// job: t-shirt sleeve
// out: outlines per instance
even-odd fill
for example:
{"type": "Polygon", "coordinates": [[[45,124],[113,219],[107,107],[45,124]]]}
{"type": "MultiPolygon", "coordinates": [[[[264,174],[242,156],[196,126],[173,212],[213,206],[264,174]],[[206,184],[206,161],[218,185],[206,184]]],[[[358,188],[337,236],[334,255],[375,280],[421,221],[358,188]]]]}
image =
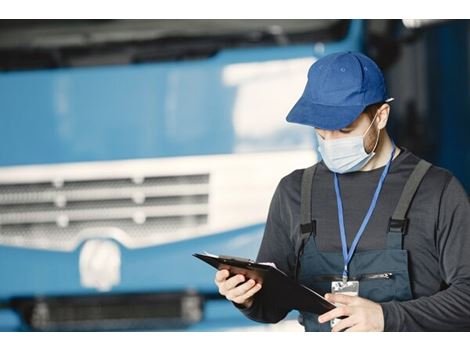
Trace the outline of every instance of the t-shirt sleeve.
{"type": "MultiPolygon", "coordinates": [[[[274,262],[278,268],[289,276],[292,276],[294,255],[294,248],[289,236],[290,223],[288,218],[289,214],[282,207],[286,202],[282,200],[285,195],[284,189],[286,186],[286,176],[279,183],[274,193],[270,203],[266,224],[262,240],[256,260],[259,262],[274,262]]],[[[276,323],[285,318],[289,311],[278,307],[266,304],[263,298],[263,288],[255,294],[252,306],[248,308],[233,302],[234,306],[238,308],[242,313],[250,319],[258,322],[267,323],[276,323]]]]}
{"type": "Polygon", "coordinates": [[[439,262],[441,275],[446,284],[447,288],[431,296],[403,302],[389,302],[381,304],[384,313],[385,331],[470,331],[470,255],[470,205],[468,195],[458,180],[453,175],[443,190],[438,209],[435,237],[435,244],[439,262]]]}

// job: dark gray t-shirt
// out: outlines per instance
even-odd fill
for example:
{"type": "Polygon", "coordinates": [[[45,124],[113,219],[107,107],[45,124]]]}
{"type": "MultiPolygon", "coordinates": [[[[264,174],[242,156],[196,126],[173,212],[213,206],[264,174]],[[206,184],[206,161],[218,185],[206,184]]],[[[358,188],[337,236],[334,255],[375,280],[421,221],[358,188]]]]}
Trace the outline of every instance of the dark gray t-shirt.
{"type": "MultiPolygon", "coordinates": [[[[404,247],[409,253],[409,272],[414,299],[406,302],[382,302],[386,331],[470,330],[470,206],[468,196],[459,181],[447,170],[432,166],[425,176],[408,211],[409,225],[407,234],[404,238],[404,247]]],[[[292,277],[295,263],[294,242],[300,231],[300,192],[303,169],[299,169],[282,178],[278,185],[271,201],[264,234],[257,258],[260,262],[274,262],[279,269],[292,277]]],[[[401,146],[402,151],[393,161],[380,195],[377,205],[357,247],[356,251],[361,251],[385,248],[388,222],[395,208],[407,179],[420,159],[401,146]]],[[[321,251],[341,251],[336,199],[332,173],[321,161],[318,165],[313,187],[313,216],[317,221],[317,245],[321,251]]],[[[370,171],[350,173],[339,175],[344,211],[344,218],[349,247],[366,213],[384,166],[370,171]]],[[[289,313],[277,307],[263,305],[262,290],[255,295],[254,304],[247,310],[235,304],[248,318],[259,322],[274,323],[283,319],[289,313]]]]}

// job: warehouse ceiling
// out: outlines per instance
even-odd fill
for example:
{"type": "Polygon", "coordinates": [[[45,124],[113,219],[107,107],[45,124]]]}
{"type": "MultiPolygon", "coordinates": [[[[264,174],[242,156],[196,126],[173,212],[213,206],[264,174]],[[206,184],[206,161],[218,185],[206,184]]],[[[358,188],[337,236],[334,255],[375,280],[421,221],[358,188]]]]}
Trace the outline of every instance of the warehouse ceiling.
{"type": "Polygon", "coordinates": [[[349,20],[312,20],[307,20],[4,20],[0,21],[0,70],[32,69],[133,63],[170,60],[180,60],[212,56],[223,48],[297,44],[341,39],[347,34],[349,20]]]}

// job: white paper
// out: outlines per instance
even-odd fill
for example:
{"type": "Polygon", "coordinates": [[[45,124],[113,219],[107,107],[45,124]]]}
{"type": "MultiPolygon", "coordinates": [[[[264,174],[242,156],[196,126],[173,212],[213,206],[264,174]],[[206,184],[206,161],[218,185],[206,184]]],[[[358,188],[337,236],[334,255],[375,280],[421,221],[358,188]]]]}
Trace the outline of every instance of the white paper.
{"type": "Polygon", "coordinates": [[[275,264],[276,263],[270,262],[261,262],[257,264],[267,265],[270,266],[274,268],[277,268],[275,264]]]}
{"type": "Polygon", "coordinates": [[[219,256],[211,253],[209,253],[205,251],[202,253],[207,256],[215,258],[219,258],[219,256]]]}

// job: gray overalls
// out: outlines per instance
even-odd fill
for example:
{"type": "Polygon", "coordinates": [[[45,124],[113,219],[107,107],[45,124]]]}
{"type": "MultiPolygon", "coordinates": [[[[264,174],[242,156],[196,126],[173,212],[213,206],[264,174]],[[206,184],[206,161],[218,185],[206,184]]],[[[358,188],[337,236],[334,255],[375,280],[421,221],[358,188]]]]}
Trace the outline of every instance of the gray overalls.
{"type": "MultiPolygon", "coordinates": [[[[408,253],[403,247],[403,237],[406,233],[408,222],[406,215],[415,193],[424,176],[431,164],[424,160],[420,160],[407,181],[393,215],[389,220],[387,245],[385,249],[364,251],[355,253],[351,260],[349,270],[351,280],[359,280],[359,296],[377,302],[385,302],[394,300],[401,301],[411,300],[413,298],[411,290],[408,269],[408,253]]],[[[323,252],[319,250],[315,242],[316,232],[316,222],[312,213],[312,198],[313,182],[317,164],[305,169],[302,177],[301,198],[301,217],[300,236],[296,248],[297,259],[296,263],[295,274],[299,282],[323,295],[331,291],[331,281],[340,281],[342,278],[340,274],[343,266],[343,256],[341,252],[323,252]]],[[[305,331],[331,331],[329,322],[319,324],[317,315],[309,312],[300,312],[299,322],[305,326],[305,331]]]]}

